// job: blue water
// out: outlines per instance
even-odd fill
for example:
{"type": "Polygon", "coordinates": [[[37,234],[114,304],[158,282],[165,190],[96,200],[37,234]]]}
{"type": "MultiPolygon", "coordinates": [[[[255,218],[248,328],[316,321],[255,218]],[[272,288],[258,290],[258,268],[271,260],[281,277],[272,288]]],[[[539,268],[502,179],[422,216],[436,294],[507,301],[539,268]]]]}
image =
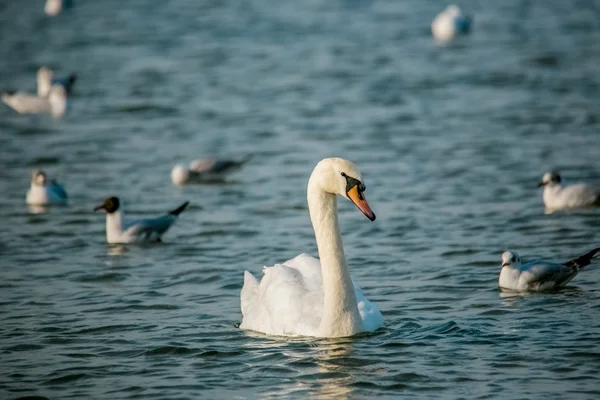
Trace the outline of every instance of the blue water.
{"type": "Polygon", "coordinates": [[[600,264],[592,264],[559,293],[514,296],[496,289],[502,251],[512,248],[525,258],[540,257],[566,262],[600,244],[600,212],[546,214],[536,184],[546,170],[558,169],[566,182],[599,182],[600,17],[592,2],[462,1],[463,8],[474,16],[474,34],[453,46],[438,47],[431,39],[429,23],[447,3],[411,1],[170,1],[130,0],[77,1],[72,9],[54,18],[44,16],[42,0],[0,2],[0,85],[34,92],[36,70],[42,65],[79,76],[69,114],[59,121],[43,116],[22,116],[2,104],[0,119],[0,399],[37,395],[51,399],[344,398],[594,399],[600,397],[600,264]],[[340,220],[350,269],[369,299],[380,306],[386,325],[374,334],[336,340],[273,338],[240,330],[239,292],[246,269],[259,276],[262,266],[282,262],[303,252],[317,253],[306,205],[306,182],[316,162],[330,155],[354,160],[363,173],[368,199],[378,218],[372,224],[347,201],[340,202],[340,220]],[[158,215],[189,199],[192,204],[158,246],[110,246],[105,243],[103,215],[92,213],[93,207],[112,194],[120,195],[127,213],[138,216],[158,215]],[[209,155],[253,158],[225,184],[174,187],[168,178],[172,165],[209,155]],[[66,186],[71,204],[36,214],[24,204],[32,168],[42,168],[66,186]]]}

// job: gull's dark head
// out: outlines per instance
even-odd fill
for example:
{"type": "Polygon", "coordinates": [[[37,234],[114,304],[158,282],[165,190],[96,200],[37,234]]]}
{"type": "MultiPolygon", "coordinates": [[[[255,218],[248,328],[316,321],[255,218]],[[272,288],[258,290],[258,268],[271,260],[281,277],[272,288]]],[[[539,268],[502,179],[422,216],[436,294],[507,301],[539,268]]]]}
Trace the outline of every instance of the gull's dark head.
{"type": "Polygon", "coordinates": [[[543,175],[542,180],[538,183],[538,187],[560,185],[561,183],[561,177],[559,173],[555,171],[551,171],[553,172],[548,172],[543,175]]]}
{"type": "Polygon", "coordinates": [[[41,170],[37,169],[32,171],[32,184],[39,186],[46,186],[48,180],[45,172],[41,170]]]}
{"type": "Polygon", "coordinates": [[[108,215],[115,212],[119,209],[120,205],[120,203],[119,198],[115,196],[111,196],[111,197],[106,198],[102,204],[94,208],[94,211],[99,211],[97,210],[104,209],[108,215]]]}

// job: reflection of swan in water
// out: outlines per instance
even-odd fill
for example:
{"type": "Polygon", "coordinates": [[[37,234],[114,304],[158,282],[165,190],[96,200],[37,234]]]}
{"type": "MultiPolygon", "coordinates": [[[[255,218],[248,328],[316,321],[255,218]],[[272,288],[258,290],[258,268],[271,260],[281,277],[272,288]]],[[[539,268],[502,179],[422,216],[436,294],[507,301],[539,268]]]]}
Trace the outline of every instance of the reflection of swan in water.
{"type": "MultiPolygon", "coordinates": [[[[265,375],[276,375],[276,372],[269,372],[281,368],[292,368],[297,371],[298,376],[293,378],[293,383],[281,385],[261,393],[266,397],[334,399],[345,399],[354,397],[352,384],[360,377],[364,376],[363,367],[347,360],[353,355],[353,340],[348,338],[340,338],[321,340],[270,337],[274,340],[266,340],[264,335],[249,331],[245,334],[259,339],[246,342],[244,346],[251,349],[253,353],[262,352],[260,358],[276,352],[280,357],[280,361],[272,364],[267,368],[263,367],[253,366],[256,374],[265,375]],[[301,367],[287,367],[291,364],[301,364],[301,367]],[[312,366],[308,364],[317,364],[312,366]]],[[[290,377],[286,370],[286,377],[290,377]]]]}

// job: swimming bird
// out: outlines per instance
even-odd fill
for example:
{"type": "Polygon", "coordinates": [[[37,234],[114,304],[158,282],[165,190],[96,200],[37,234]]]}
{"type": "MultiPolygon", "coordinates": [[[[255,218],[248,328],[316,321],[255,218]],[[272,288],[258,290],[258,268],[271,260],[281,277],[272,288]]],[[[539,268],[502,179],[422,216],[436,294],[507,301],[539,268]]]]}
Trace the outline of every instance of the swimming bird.
{"type": "Polygon", "coordinates": [[[436,16],[431,25],[432,33],[435,39],[445,42],[454,39],[459,36],[469,35],[472,27],[472,16],[464,15],[459,7],[455,5],[449,5],[445,10],[436,16]]]}
{"type": "Polygon", "coordinates": [[[26,203],[30,205],[66,204],[68,200],[67,194],[63,187],[54,180],[48,180],[46,173],[41,170],[37,169],[32,172],[32,177],[30,189],[27,191],[26,198],[26,203]]]}
{"type": "Polygon", "coordinates": [[[62,10],[70,8],[73,4],[73,0],[47,0],[44,9],[45,13],[50,16],[55,16],[59,14],[62,10]]]}
{"type": "Polygon", "coordinates": [[[174,184],[202,183],[207,182],[221,181],[229,174],[240,169],[247,160],[217,159],[199,159],[191,162],[188,167],[181,164],[175,166],[171,172],[171,179],[174,184]]]}
{"type": "Polygon", "coordinates": [[[561,181],[561,176],[556,172],[548,172],[543,175],[542,180],[537,187],[543,187],[543,200],[547,210],[552,211],[577,208],[596,207],[600,206],[600,187],[596,187],[585,184],[576,184],[568,186],[562,186],[561,181]]]}
{"type": "Polygon", "coordinates": [[[562,264],[539,261],[534,260],[522,265],[519,255],[515,252],[507,251],[502,254],[502,266],[499,278],[499,287],[517,291],[542,291],[562,288],[577,275],[580,270],[589,265],[600,248],[596,248],[582,256],[562,264]]]}
{"type": "Polygon", "coordinates": [[[49,94],[47,98],[41,98],[37,96],[21,92],[9,91],[3,91],[1,94],[2,101],[19,113],[24,114],[41,114],[48,113],[55,117],[62,117],[67,110],[68,103],[66,89],[61,85],[53,85],[50,90],[49,94]]]}
{"type": "Polygon", "coordinates": [[[157,242],[161,242],[161,237],[173,224],[177,219],[179,214],[185,210],[189,203],[188,200],[177,208],[160,217],[155,218],[130,221],[125,221],[121,207],[121,203],[118,197],[113,196],[108,198],[100,205],[94,208],[94,212],[104,208],[106,215],[106,232],[107,242],[112,244],[117,243],[123,244],[130,243],[157,242]]]}
{"type": "Polygon", "coordinates": [[[64,87],[68,96],[72,94],[74,85],[77,79],[77,73],[72,73],[67,76],[63,77],[55,77],[54,72],[50,69],[46,67],[41,67],[38,71],[36,76],[37,80],[37,93],[39,98],[45,98],[49,95],[51,87],[56,84],[61,85],[64,87]]]}
{"type": "Polygon", "coordinates": [[[374,222],[375,216],[364,196],[365,187],[361,174],[355,165],[349,161],[338,158],[327,158],[318,163],[309,179],[307,193],[309,212],[315,234],[320,260],[303,253],[281,264],[263,268],[264,275],[260,283],[249,271],[245,272],[244,283],[241,293],[241,309],[243,317],[240,328],[273,335],[292,336],[343,337],[367,331],[374,331],[383,324],[383,318],[377,306],[366,299],[361,290],[351,278],[345,256],[338,221],[337,194],[352,201],[367,218],[374,222]]]}

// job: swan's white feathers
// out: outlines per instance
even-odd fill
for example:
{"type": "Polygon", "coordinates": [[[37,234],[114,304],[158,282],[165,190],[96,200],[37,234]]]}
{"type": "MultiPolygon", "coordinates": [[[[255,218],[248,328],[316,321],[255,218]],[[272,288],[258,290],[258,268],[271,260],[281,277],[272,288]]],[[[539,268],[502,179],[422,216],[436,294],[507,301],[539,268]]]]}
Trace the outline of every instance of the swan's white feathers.
{"type": "MultiPolygon", "coordinates": [[[[241,307],[243,318],[241,328],[257,331],[272,335],[291,336],[319,336],[319,326],[323,312],[323,284],[320,260],[304,253],[284,263],[262,268],[264,275],[260,282],[249,272],[245,271],[244,284],[241,293],[241,307]]],[[[360,314],[362,318],[365,331],[374,331],[383,324],[383,318],[377,306],[369,302],[364,296],[359,286],[353,281],[354,288],[360,314]]]]}

